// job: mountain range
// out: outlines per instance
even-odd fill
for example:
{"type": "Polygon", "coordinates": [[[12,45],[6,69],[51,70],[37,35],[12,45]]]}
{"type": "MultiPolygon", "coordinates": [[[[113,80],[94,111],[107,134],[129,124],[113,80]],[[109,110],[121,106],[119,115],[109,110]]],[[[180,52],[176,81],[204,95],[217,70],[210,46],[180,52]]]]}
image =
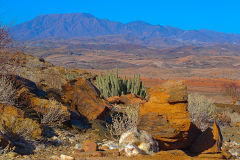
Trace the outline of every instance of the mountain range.
{"type": "Polygon", "coordinates": [[[221,44],[240,44],[240,34],[231,34],[219,32],[208,30],[184,30],[177,28],[168,26],[154,25],[141,21],[136,21],[124,24],[120,22],[112,21],[105,19],[97,18],[90,14],[84,13],[73,13],[71,14],[56,14],[40,15],[33,19],[24,23],[16,25],[11,28],[11,33],[15,39],[20,40],[34,40],[47,39],[51,38],[56,39],[62,38],[63,39],[82,39],[90,41],[95,41],[109,43],[130,43],[148,46],[158,48],[162,48],[182,46],[188,45],[221,44]]]}

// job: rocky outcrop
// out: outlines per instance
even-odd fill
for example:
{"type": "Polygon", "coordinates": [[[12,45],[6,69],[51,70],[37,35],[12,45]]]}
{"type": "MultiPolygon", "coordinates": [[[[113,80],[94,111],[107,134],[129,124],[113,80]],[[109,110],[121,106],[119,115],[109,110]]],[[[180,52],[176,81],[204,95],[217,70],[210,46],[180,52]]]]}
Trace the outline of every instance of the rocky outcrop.
{"type": "Polygon", "coordinates": [[[64,105],[50,97],[50,99],[47,94],[47,93],[39,89],[38,88],[35,83],[29,80],[16,76],[17,77],[12,77],[12,79],[17,89],[17,92],[15,96],[15,100],[16,102],[25,113],[25,116],[32,119],[38,119],[39,121],[39,114],[43,114],[41,115],[47,114],[52,111],[57,109],[59,113],[63,116],[66,121],[71,119],[70,118],[70,111],[69,111],[67,106],[64,105]]]}
{"type": "Polygon", "coordinates": [[[185,148],[189,146],[189,139],[188,139],[191,123],[188,111],[187,110],[187,94],[186,87],[182,81],[168,81],[160,85],[152,88],[149,91],[150,98],[149,101],[140,107],[138,125],[138,129],[146,131],[152,135],[154,139],[158,140],[160,149],[176,149],[185,148]]]}
{"type": "Polygon", "coordinates": [[[16,107],[2,104],[0,104],[0,116],[1,114],[0,121],[0,126],[1,130],[6,137],[9,137],[9,140],[11,140],[11,138],[20,138],[18,137],[14,137],[17,136],[21,136],[24,138],[28,138],[35,139],[41,137],[42,131],[42,130],[39,124],[35,121],[24,117],[24,112],[16,107]]]}
{"type": "MultiPolygon", "coordinates": [[[[192,157],[188,155],[188,154],[181,150],[169,150],[167,151],[161,151],[153,155],[152,154],[152,159],[170,160],[218,160],[225,159],[225,157],[223,155],[219,154],[201,154],[197,156],[192,157]]],[[[143,160],[144,158],[145,157],[141,158],[143,160]]]]}
{"type": "Polygon", "coordinates": [[[3,148],[7,147],[8,146],[12,147],[11,141],[10,141],[4,136],[4,132],[3,134],[1,130],[0,132],[0,147],[3,148]]]}
{"type": "Polygon", "coordinates": [[[63,98],[65,103],[68,103],[71,107],[72,110],[80,115],[84,116],[87,120],[104,119],[109,111],[109,109],[110,105],[105,100],[101,99],[98,91],[95,87],[91,82],[84,78],[79,78],[69,81],[65,86],[64,84],[63,90],[64,96],[63,98]]]}
{"type": "Polygon", "coordinates": [[[120,104],[127,105],[142,104],[146,102],[146,101],[142,99],[143,98],[137,96],[134,94],[129,94],[127,95],[121,95],[120,97],[118,96],[111,97],[107,98],[107,101],[112,104],[120,104]]]}
{"type": "Polygon", "coordinates": [[[129,156],[134,156],[140,154],[151,154],[157,152],[158,152],[159,148],[158,147],[158,143],[154,140],[150,134],[145,131],[131,130],[122,134],[120,138],[119,143],[120,151],[125,151],[126,155],[129,156]]]}
{"type": "Polygon", "coordinates": [[[54,88],[55,89],[61,89],[62,86],[67,83],[68,80],[71,79],[78,77],[84,77],[90,79],[94,79],[95,75],[85,71],[77,69],[68,69],[58,66],[56,66],[46,61],[42,58],[38,58],[33,56],[24,54],[20,52],[14,54],[12,58],[14,63],[12,64],[17,66],[17,74],[24,78],[25,78],[33,82],[42,90],[46,92],[50,89],[54,88]]]}
{"type": "Polygon", "coordinates": [[[194,153],[217,153],[221,152],[222,140],[222,136],[219,128],[217,124],[214,122],[212,130],[211,128],[207,128],[196,140],[191,146],[190,151],[194,153]]]}

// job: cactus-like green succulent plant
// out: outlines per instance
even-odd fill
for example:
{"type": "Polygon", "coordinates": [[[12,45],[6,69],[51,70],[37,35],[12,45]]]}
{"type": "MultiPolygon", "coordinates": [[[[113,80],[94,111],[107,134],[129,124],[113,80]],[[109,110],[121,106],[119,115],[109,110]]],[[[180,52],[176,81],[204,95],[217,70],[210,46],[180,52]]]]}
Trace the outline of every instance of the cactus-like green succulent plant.
{"type": "Polygon", "coordinates": [[[128,78],[125,75],[123,78],[119,77],[118,72],[118,70],[116,70],[116,73],[112,73],[108,72],[105,74],[100,74],[96,79],[96,85],[97,87],[100,91],[103,97],[104,96],[106,98],[115,96],[119,96],[128,94],[133,93],[140,96],[144,98],[146,97],[146,87],[145,89],[144,84],[141,80],[140,82],[140,75],[134,75],[132,79],[128,78]]]}

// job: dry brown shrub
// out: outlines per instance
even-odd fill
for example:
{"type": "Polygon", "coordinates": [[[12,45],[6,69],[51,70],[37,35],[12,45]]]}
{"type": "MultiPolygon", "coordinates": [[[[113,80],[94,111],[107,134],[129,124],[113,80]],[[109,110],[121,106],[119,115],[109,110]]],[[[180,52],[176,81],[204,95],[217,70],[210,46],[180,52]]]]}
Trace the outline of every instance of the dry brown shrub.
{"type": "Polygon", "coordinates": [[[16,93],[16,89],[13,84],[9,79],[4,76],[0,76],[0,103],[13,105],[14,103],[14,97],[16,93]]]}
{"type": "Polygon", "coordinates": [[[235,104],[240,98],[240,88],[236,83],[232,82],[231,83],[225,84],[223,86],[223,90],[226,94],[232,98],[232,103],[235,104]]]}
{"type": "Polygon", "coordinates": [[[208,124],[213,122],[216,110],[216,106],[214,105],[212,100],[202,95],[195,93],[193,93],[188,95],[188,109],[190,116],[192,122],[199,128],[203,130],[205,130],[208,126],[208,124]]]}
{"type": "Polygon", "coordinates": [[[137,127],[138,116],[139,110],[139,104],[137,104],[133,105],[125,106],[124,108],[117,105],[114,107],[110,114],[111,120],[112,118],[112,123],[108,124],[106,124],[107,130],[110,135],[112,139],[117,140],[115,141],[119,140],[120,136],[124,133],[130,130],[138,128],[137,127]]]}
{"type": "Polygon", "coordinates": [[[0,24],[0,50],[4,49],[9,48],[11,43],[12,43],[12,39],[9,32],[9,28],[6,26],[4,26],[0,24]]]}
{"type": "Polygon", "coordinates": [[[216,114],[216,115],[215,119],[222,124],[230,124],[231,122],[231,118],[227,112],[222,112],[224,113],[220,113],[216,114]]]}
{"type": "Polygon", "coordinates": [[[233,123],[240,122],[240,114],[236,112],[224,111],[222,114],[230,118],[230,122],[233,123]]]}
{"type": "Polygon", "coordinates": [[[63,124],[67,119],[68,121],[68,117],[64,110],[60,107],[62,107],[62,104],[54,99],[50,99],[49,102],[48,106],[41,106],[41,111],[44,113],[41,118],[41,124],[42,124],[53,127],[59,126],[63,124]]]}
{"type": "Polygon", "coordinates": [[[9,53],[15,53],[17,52],[17,48],[15,47],[13,47],[13,42],[9,32],[9,27],[5,26],[4,26],[0,24],[0,74],[11,74],[15,73],[16,68],[16,64],[17,64],[15,60],[17,59],[12,59],[12,54],[9,53]]]}

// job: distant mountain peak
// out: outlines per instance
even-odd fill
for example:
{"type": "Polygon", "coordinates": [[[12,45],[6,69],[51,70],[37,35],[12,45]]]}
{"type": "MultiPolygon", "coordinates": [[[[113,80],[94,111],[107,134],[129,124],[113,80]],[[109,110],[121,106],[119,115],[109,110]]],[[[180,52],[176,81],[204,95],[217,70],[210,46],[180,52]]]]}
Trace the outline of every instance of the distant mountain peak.
{"type": "Polygon", "coordinates": [[[139,43],[152,46],[151,45],[153,41],[156,45],[156,39],[177,44],[194,43],[240,43],[240,35],[236,34],[230,34],[201,29],[202,30],[184,30],[177,28],[169,26],[153,25],[143,21],[135,21],[124,24],[120,22],[111,21],[106,19],[99,19],[88,13],[66,13],[62,14],[52,14],[40,15],[33,19],[27,22],[17,25],[13,27],[11,32],[14,38],[22,40],[40,39],[51,38],[95,38],[101,36],[107,36],[112,35],[112,38],[115,34],[117,36],[121,35],[123,39],[119,40],[120,41],[128,42],[133,43],[139,43]]]}

